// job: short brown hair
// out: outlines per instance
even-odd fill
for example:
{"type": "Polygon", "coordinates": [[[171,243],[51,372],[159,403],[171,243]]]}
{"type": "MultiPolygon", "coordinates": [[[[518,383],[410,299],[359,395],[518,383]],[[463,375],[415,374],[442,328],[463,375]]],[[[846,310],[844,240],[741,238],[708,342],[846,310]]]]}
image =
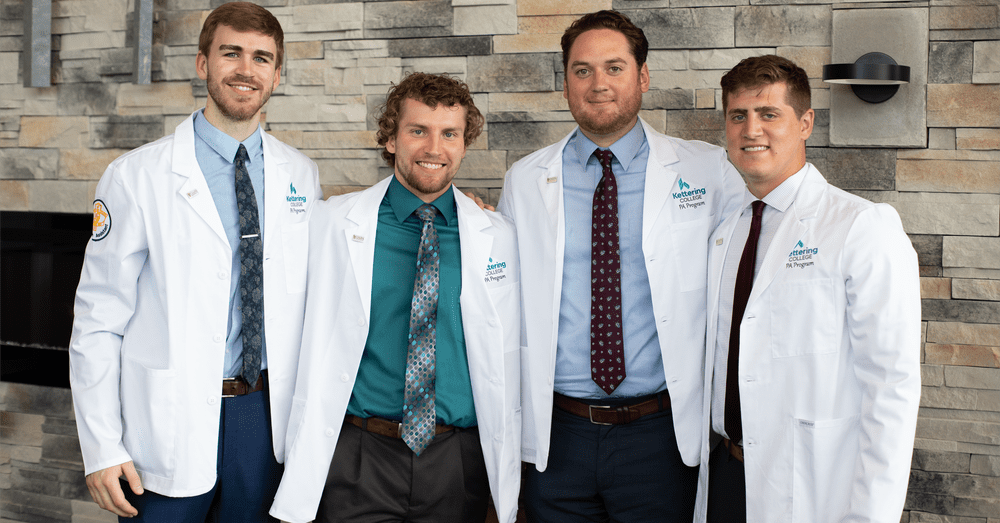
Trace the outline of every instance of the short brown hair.
{"type": "Polygon", "coordinates": [[[787,84],[786,101],[794,110],[798,119],[811,108],[811,93],[807,73],[793,62],[785,58],[774,55],[764,55],[744,59],[721,78],[723,108],[724,114],[727,109],[729,95],[744,89],[760,87],[777,83],[783,83],[787,84]]]}
{"type": "Polygon", "coordinates": [[[283,45],[283,31],[277,19],[266,9],[250,2],[229,2],[220,6],[210,13],[203,25],[199,39],[199,51],[208,58],[210,49],[217,27],[221,24],[240,32],[257,32],[273,38],[275,42],[277,53],[275,63],[276,69],[282,67],[284,50],[283,45]]]}
{"type": "Polygon", "coordinates": [[[442,105],[446,107],[461,106],[466,109],[466,116],[464,136],[464,143],[466,147],[470,146],[481,133],[485,119],[477,108],[467,85],[459,80],[448,76],[415,72],[408,75],[398,84],[393,85],[390,89],[385,103],[376,110],[378,129],[376,136],[378,145],[383,148],[381,155],[390,167],[394,166],[395,155],[384,148],[390,139],[396,136],[402,111],[403,101],[408,98],[416,100],[432,108],[442,105]]]}
{"type": "Polygon", "coordinates": [[[632,23],[628,17],[614,10],[604,10],[587,14],[574,21],[566,30],[561,39],[564,71],[568,66],[569,57],[571,48],[576,39],[584,32],[595,29],[611,29],[619,32],[625,36],[629,43],[631,52],[636,61],[638,67],[642,67],[647,57],[649,45],[643,31],[632,23]]]}

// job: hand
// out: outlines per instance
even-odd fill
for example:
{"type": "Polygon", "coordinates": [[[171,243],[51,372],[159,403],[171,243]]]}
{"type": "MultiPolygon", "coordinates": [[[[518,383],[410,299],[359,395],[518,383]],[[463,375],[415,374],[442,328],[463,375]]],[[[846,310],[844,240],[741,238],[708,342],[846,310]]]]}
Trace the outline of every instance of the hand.
{"type": "Polygon", "coordinates": [[[99,507],[122,517],[135,517],[139,512],[127,501],[121,487],[119,477],[125,477],[133,493],[140,495],[144,492],[138,475],[132,461],[103,469],[86,476],[86,483],[92,497],[99,507]]]}
{"type": "Polygon", "coordinates": [[[481,209],[492,211],[496,210],[494,206],[486,204],[482,199],[474,194],[470,191],[466,191],[464,194],[474,201],[481,209]]]}

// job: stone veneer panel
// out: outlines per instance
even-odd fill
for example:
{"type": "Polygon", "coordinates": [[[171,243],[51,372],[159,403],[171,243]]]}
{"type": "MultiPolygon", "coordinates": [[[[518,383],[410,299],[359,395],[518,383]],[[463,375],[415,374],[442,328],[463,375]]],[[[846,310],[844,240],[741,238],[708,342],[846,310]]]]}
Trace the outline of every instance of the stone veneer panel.
{"type": "Polygon", "coordinates": [[[1000,85],[943,84],[943,85],[927,85],[927,125],[941,127],[1000,127],[1000,85]]]}
{"type": "Polygon", "coordinates": [[[651,47],[657,49],[722,48],[733,46],[733,34],[735,9],[731,7],[708,7],[702,8],[625,10],[621,12],[629,17],[635,24],[643,28],[651,47]]]}

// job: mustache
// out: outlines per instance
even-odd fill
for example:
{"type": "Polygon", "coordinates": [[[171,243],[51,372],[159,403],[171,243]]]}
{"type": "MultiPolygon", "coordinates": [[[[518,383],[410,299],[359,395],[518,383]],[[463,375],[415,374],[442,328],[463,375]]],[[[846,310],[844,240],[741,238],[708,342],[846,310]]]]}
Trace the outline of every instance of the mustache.
{"type": "Polygon", "coordinates": [[[234,74],[234,75],[224,78],[223,83],[241,83],[246,84],[256,89],[260,90],[262,87],[261,83],[257,81],[252,77],[249,77],[238,74],[234,74]]]}

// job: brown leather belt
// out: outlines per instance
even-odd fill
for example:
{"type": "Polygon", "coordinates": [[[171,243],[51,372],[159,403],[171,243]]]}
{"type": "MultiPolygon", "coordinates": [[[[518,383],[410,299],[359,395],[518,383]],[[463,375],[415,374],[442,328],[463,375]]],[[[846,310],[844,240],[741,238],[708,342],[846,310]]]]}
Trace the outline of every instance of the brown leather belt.
{"type": "Polygon", "coordinates": [[[231,378],[224,378],[222,382],[222,398],[240,396],[263,390],[266,379],[266,369],[261,372],[255,385],[251,388],[241,377],[231,378]]]}
{"type": "MultiPolygon", "coordinates": [[[[350,423],[366,431],[393,438],[402,438],[402,423],[375,417],[362,418],[349,414],[345,416],[345,423],[350,423]]],[[[456,427],[449,425],[437,424],[435,430],[435,434],[438,435],[455,429],[456,427]]]]}
{"type": "Polygon", "coordinates": [[[744,460],[743,447],[739,445],[734,443],[730,439],[723,438],[722,442],[728,449],[731,456],[736,459],[742,463],[744,460]]]}
{"type": "Polygon", "coordinates": [[[555,407],[588,420],[595,424],[606,425],[615,425],[629,423],[647,415],[656,413],[670,408],[670,399],[668,393],[664,391],[652,399],[631,405],[609,406],[591,405],[555,392],[554,399],[555,407]]]}

